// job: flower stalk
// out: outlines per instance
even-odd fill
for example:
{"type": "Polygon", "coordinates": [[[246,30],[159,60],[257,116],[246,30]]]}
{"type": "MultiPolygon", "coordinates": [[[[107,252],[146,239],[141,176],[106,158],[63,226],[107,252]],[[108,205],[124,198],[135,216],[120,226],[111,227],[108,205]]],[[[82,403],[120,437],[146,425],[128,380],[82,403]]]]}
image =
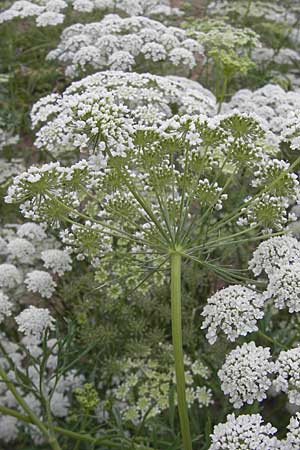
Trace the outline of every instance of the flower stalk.
{"type": "Polygon", "coordinates": [[[172,325],[172,336],[174,356],[175,366],[176,380],[178,403],[178,408],[183,445],[183,450],[192,450],[192,443],[186,398],[185,383],[184,358],[182,340],[182,325],[181,302],[181,259],[182,257],[178,249],[171,252],[170,258],[171,268],[171,303],[172,325]]]}

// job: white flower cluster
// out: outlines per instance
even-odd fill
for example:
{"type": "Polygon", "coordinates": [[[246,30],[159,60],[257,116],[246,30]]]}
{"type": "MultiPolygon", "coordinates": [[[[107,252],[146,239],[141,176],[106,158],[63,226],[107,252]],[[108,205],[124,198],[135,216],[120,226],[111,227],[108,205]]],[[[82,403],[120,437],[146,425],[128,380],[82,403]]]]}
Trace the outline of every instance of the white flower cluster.
{"type": "Polygon", "coordinates": [[[52,26],[57,25],[63,23],[64,19],[64,14],[61,12],[66,9],[68,5],[67,1],[61,0],[44,0],[38,1],[18,0],[8,9],[0,13],[0,24],[10,21],[14,19],[22,19],[30,17],[36,17],[36,25],[40,27],[52,26]]]}
{"type": "Polygon", "coordinates": [[[5,183],[10,178],[17,175],[18,174],[23,171],[24,171],[25,167],[23,161],[24,160],[18,159],[7,160],[3,158],[0,158],[0,185],[5,183]]]}
{"type": "Polygon", "coordinates": [[[154,16],[158,17],[165,16],[178,16],[182,14],[180,10],[177,8],[172,7],[169,0],[72,0],[73,9],[80,12],[91,12],[95,10],[102,10],[106,13],[114,11],[123,15],[134,16],[143,16],[150,17],[154,16]]]}
{"type": "Polygon", "coordinates": [[[276,362],[276,376],[273,382],[273,386],[277,392],[282,392],[287,393],[288,397],[290,403],[300,406],[300,347],[296,347],[286,351],[281,351],[276,362]]]}
{"type": "Polygon", "coordinates": [[[14,135],[0,127],[0,151],[4,148],[8,146],[14,145],[18,142],[19,138],[19,136],[14,135]]]}
{"type": "Polygon", "coordinates": [[[15,440],[17,436],[19,431],[18,426],[18,420],[14,417],[1,415],[0,420],[0,432],[1,440],[3,440],[6,444],[15,440]]]}
{"type": "MultiPolygon", "coordinates": [[[[290,111],[287,117],[282,121],[282,125],[281,138],[283,142],[289,143],[292,150],[299,150],[300,146],[300,105],[296,105],[294,109],[290,111]]],[[[298,94],[293,92],[292,94],[296,96],[298,94]]]]}
{"type": "Polygon", "coordinates": [[[216,111],[216,100],[214,95],[208,90],[204,88],[198,83],[188,79],[174,76],[167,76],[163,77],[155,75],[149,74],[125,73],[117,71],[105,71],[84,78],[78,82],[74,82],[66,90],[62,98],[56,94],[50,95],[39,100],[32,108],[31,117],[34,126],[41,122],[45,122],[53,117],[61,111],[63,102],[67,104],[67,99],[72,97],[73,103],[78,95],[86,91],[90,96],[94,95],[98,92],[99,100],[103,93],[104,89],[113,94],[116,104],[125,104],[133,114],[137,108],[148,107],[150,113],[152,108],[158,112],[170,118],[174,113],[171,108],[177,107],[177,111],[182,114],[187,113],[199,113],[211,116],[215,115],[216,111]]]}
{"type": "Polygon", "coordinates": [[[18,330],[26,336],[32,337],[39,341],[41,340],[44,334],[47,329],[54,330],[55,328],[54,324],[55,322],[48,309],[42,308],[38,308],[32,305],[30,305],[27,309],[23,310],[19,315],[15,317],[16,322],[18,325],[18,330]]]}
{"type": "Polygon", "coordinates": [[[17,268],[17,267],[12,264],[5,263],[1,263],[3,264],[0,264],[0,288],[11,289],[22,283],[22,274],[17,268]]]}
{"type": "Polygon", "coordinates": [[[280,181],[274,185],[270,191],[278,196],[282,196],[284,198],[288,198],[292,205],[299,200],[300,193],[299,186],[299,182],[296,174],[290,172],[290,164],[285,161],[281,160],[264,157],[254,173],[254,178],[252,182],[252,186],[261,188],[269,184],[276,179],[280,179],[280,181]]]}
{"type": "MultiPolygon", "coordinates": [[[[290,422],[287,428],[289,430],[286,437],[286,450],[298,450],[300,447],[300,414],[298,411],[295,416],[290,418],[290,422]]],[[[282,449],[285,450],[285,448],[282,449]]]]}
{"type": "Polygon", "coordinates": [[[269,423],[264,424],[263,419],[259,414],[245,415],[241,415],[237,417],[233,414],[227,415],[227,422],[216,425],[211,436],[212,443],[208,450],[281,450],[281,443],[274,435],[278,430],[269,423]]]}
{"type": "Polygon", "coordinates": [[[235,164],[238,163],[251,168],[251,171],[257,165],[261,164],[262,158],[268,158],[269,153],[270,153],[266,147],[265,134],[265,129],[262,125],[260,119],[256,114],[231,112],[232,113],[221,114],[215,115],[213,119],[210,120],[212,128],[219,129],[222,133],[220,136],[219,142],[217,141],[219,149],[225,154],[227,159],[235,164]]]}
{"type": "Polygon", "coordinates": [[[161,23],[145,17],[122,18],[114,14],[106,15],[102,21],[93,23],[72,25],[63,31],[58,47],[50,52],[47,58],[51,60],[58,60],[66,66],[66,75],[72,78],[93,71],[107,70],[138,71],[142,63],[144,73],[150,67],[153,72],[153,63],[156,71],[174,74],[189,71],[204,57],[202,45],[195,40],[189,39],[185,31],[179,28],[165,26],[161,23]]]}
{"type": "Polygon", "coordinates": [[[256,276],[260,275],[264,270],[268,277],[268,285],[266,290],[263,295],[266,300],[272,300],[276,308],[281,309],[287,307],[290,313],[299,312],[300,308],[300,243],[294,238],[290,236],[283,236],[268,239],[260,244],[253,254],[253,258],[249,261],[249,268],[253,271],[256,276]]]}
{"type": "Polygon", "coordinates": [[[30,291],[36,293],[38,292],[42,297],[47,298],[51,298],[51,297],[55,291],[56,286],[57,286],[55,282],[49,273],[44,271],[38,270],[34,270],[26,274],[24,282],[29,292],[30,291]]]}
{"type": "Polygon", "coordinates": [[[77,163],[67,168],[62,167],[59,162],[45,164],[40,167],[31,166],[27,171],[14,178],[13,184],[9,187],[7,196],[5,198],[6,203],[11,203],[17,200],[22,202],[20,208],[23,215],[28,219],[42,222],[45,220],[45,216],[49,218],[49,211],[51,214],[51,222],[53,226],[57,226],[61,217],[59,209],[57,210],[58,218],[55,214],[57,207],[57,201],[64,202],[69,207],[77,208],[80,203],[77,193],[73,190],[74,177],[77,182],[82,182],[87,188],[91,188],[93,181],[93,173],[88,167],[86,160],[82,160],[77,163]],[[33,190],[35,193],[35,199],[26,200],[32,196],[33,190]],[[44,195],[44,188],[48,189],[47,195],[44,195]],[[38,197],[38,204],[35,202],[38,197]],[[53,209],[51,211],[51,201],[53,209]]]}
{"type": "Polygon", "coordinates": [[[109,145],[110,151],[122,153],[126,147],[132,148],[133,123],[155,124],[163,118],[171,117],[174,113],[173,109],[176,105],[178,113],[199,113],[207,115],[214,115],[216,106],[215,97],[198,83],[178,77],[163,77],[147,74],[143,74],[116,72],[103,72],[85,78],[78,82],[72,83],[62,96],[53,94],[39,100],[32,108],[31,117],[34,128],[40,126],[35,144],[39,148],[46,149],[57,157],[73,149],[78,149],[82,152],[89,148],[93,154],[109,145]]]}
{"type": "MultiPolygon", "coordinates": [[[[118,361],[119,368],[115,373],[112,380],[112,386],[111,390],[107,392],[107,398],[116,403],[120,409],[122,417],[125,421],[130,421],[136,424],[140,423],[147,413],[147,420],[159,415],[169,407],[169,398],[171,387],[175,385],[175,370],[171,361],[167,362],[156,358],[152,358],[149,353],[144,357],[128,358],[124,360],[118,361]]],[[[196,402],[200,408],[212,404],[212,393],[210,389],[205,386],[205,380],[207,380],[209,375],[209,371],[205,365],[198,360],[193,361],[186,355],[184,359],[186,382],[187,387],[186,392],[188,406],[190,407],[196,402]]],[[[171,355],[173,350],[168,346],[162,346],[164,355],[171,355]]],[[[177,398],[175,393],[175,404],[177,404],[177,398]]]]}
{"type": "Polygon", "coordinates": [[[30,292],[38,292],[43,298],[50,298],[53,294],[57,284],[53,279],[52,275],[62,276],[66,271],[71,271],[71,258],[65,251],[58,248],[60,244],[56,239],[46,234],[44,227],[30,222],[21,225],[15,224],[6,225],[0,229],[0,288],[11,294],[11,290],[15,289],[14,294],[15,299],[20,298],[24,292],[24,285],[30,292]],[[42,269],[48,269],[50,273],[42,269]]]}
{"type": "MultiPolygon", "coordinates": [[[[23,160],[19,158],[13,158],[9,160],[4,158],[0,158],[0,185],[6,182],[8,179],[24,170],[25,166],[23,160]]],[[[7,147],[14,146],[18,142],[19,138],[18,136],[14,135],[10,132],[0,127],[0,152],[7,147]]]]}
{"type": "MultiPolygon", "coordinates": [[[[92,224],[88,221],[82,226],[73,224],[70,229],[65,229],[60,232],[60,237],[68,254],[76,254],[76,259],[80,261],[88,258],[94,261],[94,267],[97,263],[97,257],[102,254],[112,252],[112,237],[103,234],[103,228],[97,224],[92,224]]],[[[103,264],[102,260],[99,264],[103,264]]]]}
{"type": "MultiPolygon", "coordinates": [[[[295,191],[290,198],[287,196],[282,196],[266,193],[256,197],[249,196],[245,201],[246,206],[241,209],[241,215],[237,222],[239,226],[261,227],[266,234],[270,233],[275,230],[278,231],[284,229],[288,223],[298,220],[296,216],[293,212],[289,212],[288,208],[291,204],[291,200],[295,198],[295,191]]],[[[297,204],[299,201],[300,197],[297,193],[297,204]]]]}
{"type": "Polygon", "coordinates": [[[44,266],[48,269],[55,273],[59,276],[61,276],[66,272],[71,270],[71,259],[70,255],[66,252],[62,250],[56,249],[50,249],[41,252],[41,258],[44,262],[44,266]]]}
{"type": "MultiPolygon", "coordinates": [[[[64,158],[73,150],[72,158],[89,157],[65,168],[57,161],[38,167],[33,166],[15,178],[5,199],[7,203],[21,202],[21,211],[26,218],[38,221],[50,221],[56,227],[66,215],[74,219],[75,212],[83,201],[82,186],[89,190],[106,189],[102,196],[103,208],[99,214],[104,219],[116,220],[116,215],[107,212],[105,205],[112,178],[118,185],[120,177],[110,163],[116,157],[122,157],[122,164],[126,164],[127,179],[142,186],[149,184],[147,195],[152,205],[155,192],[163,188],[172,214],[180,204],[180,184],[184,180],[185,164],[190,165],[188,169],[191,182],[186,187],[203,210],[211,207],[219,210],[227,197],[222,185],[217,184],[212,174],[218,166],[224,172],[229,169],[223,165],[224,157],[230,160],[230,170],[248,167],[249,185],[257,197],[251,200],[246,198],[239,223],[269,230],[273,227],[280,229],[295,217],[287,211],[287,206],[298,197],[298,179],[286,172],[290,167],[286,163],[270,164],[268,174],[256,171],[255,182],[251,183],[253,176],[253,164],[258,165],[262,162],[261,147],[251,155],[251,161],[245,162],[245,155],[263,140],[263,131],[255,119],[235,114],[210,119],[203,115],[193,115],[175,116],[151,125],[141,124],[126,105],[117,103],[113,92],[105,89],[85,89],[86,80],[93,82],[95,77],[90,77],[82,82],[74,83],[61,98],[50,96],[49,121],[39,129],[36,145],[64,158]],[[178,154],[178,168],[171,164],[168,157],[163,156],[154,163],[147,164],[142,153],[151,159],[154,153],[162,155],[177,141],[181,143],[175,147],[178,154]],[[206,168],[200,182],[193,169],[195,162],[206,168]],[[283,176],[274,185],[273,171],[283,176]],[[257,195],[257,189],[269,190],[273,193],[257,195]],[[181,153],[184,147],[188,148],[188,155],[184,159],[181,153]],[[171,186],[175,179],[177,187],[171,186]],[[240,131],[235,135],[236,128],[240,131]]],[[[33,118],[35,125],[47,118],[47,102],[44,98],[34,109],[33,118]]],[[[147,218],[140,238],[153,236],[154,229],[147,218]]],[[[119,190],[122,198],[128,200],[128,190],[123,184],[114,186],[114,192],[119,190]]],[[[136,208],[131,213],[140,216],[144,214],[136,208]]],[[[160,215],[158,202],[153,208],[160,215]]],[[[124,227],[124,219],[120,227],[124,227]]]]}
{"type": "Polygon", "coordinates": [[[219,186],[217,182],[211,183],[207,178],[200,180],[196,189],[195,196],[199,198],[200,201],[203,206],[213,206],[218,211],[223,208],[223,201],[227,200],[229,194],[222,193],[223,189],[219,186]]]}
{"type": "Polygon", "coordinates": [[[292,66],[296,63],[300,61],[300,56],[298,52],[292,49],[288,48],[283,48],[278,51],[270,48],[262,47],[253,50],[251,56],[254,61],[259,64],[263,64],[265,63],[269,64],[272,62],[279,65],[292,66]]]}
{"type": "Polygon", "coordinates": [[[169,0],[18,0],[9,8],[0,12],[0,24],[16,19],[35,18],[35,22],[37,27],[55,26],[63,23],[65,19],[67,7],[71,7],[75,12],[84,13],[90,13],[94,11],[100,11],[104,13],[113,12],[117,12],[123,15],[131,16],[162,17],[166,18],[179,16],[183,13],[179,9],[171,6],[169,0]]]}
{"type": "Polygon", "coordinates": [[[17,235],[22,238],[27,238],[34,241],[42,241],[46,239],[47,235],[43,227],[43,226],[37,224],[32,222],[26,222],[26,223],[19,225],[17,231],[17,235]]]}
{"type": "Polygon", "coordinates": [[[16,237],[16,238],[10,240],[7,245],[7,252],[10,259],[22,261],[24,263],[29,263],[32,261],[35,254],[35,246],[29,241],[23,238],[16,237]]]}
{"type": "Polygon", "coordinates": [[[256,32],[249,28],[245,27],[241,28],[235,27],[221,19],[213,19],[209,18],[198,22],[193,26],[193,24],[188,28],[192,37],[194,29],[197,33],[195,35],[198,41],[203,44],[206,50],[215,49],[215,48],[231,50],[236,50],[241,57],[245,50],[247,52],[252,49],[261,47],[259,36],[256,32]]]}
{"type": "Polygon", "coordinates": [[[0,323],[2,323],[6,317],[8,317],[12,315],[13,304],[12,303],[9,299],[7,295],[5,295],[0,289],[0,323]]]}
{"type": "Polygon", "coordinates": [[[239,408],[245,404],[251,404],[255,401],[262,401],[267,397],[266,393],[272,384],[270,377],[275,372],[275,364],[271,361],[270,348],[257,347],[254,342],[250,342],[237,347],[228,354],[222,367],[217,373],[221,381],[221,387],[225,395],[229,395],[229,399],[235,408],[239,408]]]}
{"type": "Polygon", "coordinates": [[[201,329],[207,329],[206,337],[211,345],[216,342],[219,332],[223,332],[230,341],[234,341],[240,336],[244,336],[258,329],[257,324],[257,320],[263,318],[264,314],[263,309],[264,303],[264,299],[262,295],[258,293],[253,289],[239,285],[235,285],[222,289],[209,298],[207,304],[204,308],[202,314],[205,318],[201,329]]]}
{"type": "Polygon", "coordinates": [[[300,312],[300,258],[297,263],[282,266],[282,267],[274,272],[269,278],[269,282],[265,296],[266,299],[272,299],[277,309],[283,309],[287,307],[290,313],[300,312]]]}
{"type": "Polygon", "coordinates": [[[254,275],[258,276],[263,272],[270,276],[277,270],[283,266],[293,264],[300,261],[300,242],[292,236],[286,235],[288,236],[273,237],[261,243],[254,252],[252,258],[249,262],[249,269],[253,271],[254,275]]]}
{"type": "MultiPolygon", "coordinates": [[[[129,110],[125,105],[118,105],[115,101],[113,93],[106,91],[108,90],[99,88],[84,89],[83,93],[78,92],[66,91],[62,97],[56,99],[56,114],[51,117],[53,109],[53,100],[50,95],[50,108],[47,107],[47,97],[40,102],[33,108],[32,115],[33,124],[35,125],[50,114],[49,120],[42,127],[37,133],[35,144],[38,148],[46,149],[56,156],[74,150],[82,152],[89,150],[93,153],[102,152],[108,146],[112,152],[122,154],[126,149],[132,147],[131,135],[133,130],[132,125],[132,120],[127,118],[129,110]]],[[[55,163],[47,165],[47,172],[52,168],[56,169],[55,163]]]]}
{"type": "Polygon", "coordinates": [[[232,16],[237,20],[243,21],[245,16],[254,19],[263,19],[267,21],[275,22],[288,25],[294,25],[297,21],[297,16],[281,3],[268,1],[257,0],[253,2],[249,3],[248,0],[214,0],[209,4],[208,13],[212,15],[232,16]]]}
{"type": "MultiPolygon", "coordinates": [[[[231,100],[223,105],[223,111],[227,112],[232,111],[237,111],[240,113],[250,113],[254,112],[260,119],[264,128],[268,130],[267,138],[271,144],[278,143],[285,139],[288,139],[288,132],[284,131],[289,127],[288,122],[285,121],[294,111],[300,109],[300,93],[296,91],[285,92],[279,85],[268,84],[252,92],[248,89],[243,89],[234,94],[231,100]]],[[[297,125],[297,116],[295,115],[294,125],[297,125]]],[[[292,120],[291,127],[292,129],[292,120]]]]}

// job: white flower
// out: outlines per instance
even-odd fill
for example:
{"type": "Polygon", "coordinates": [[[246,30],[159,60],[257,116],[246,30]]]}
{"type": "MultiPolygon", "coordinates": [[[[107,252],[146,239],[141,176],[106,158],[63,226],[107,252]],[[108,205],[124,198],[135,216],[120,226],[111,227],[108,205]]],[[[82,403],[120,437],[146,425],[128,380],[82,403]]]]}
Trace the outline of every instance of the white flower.
{"type": "Polygon", "coordinates": [[[0,432],[1,440],[2,440],[6,443],[12,442],[13,441],[17,438],[19,430],[18,428],[19,422],[15,417],[1,415],[0,420],[0,432]]]}
{"type": "Polygon", "coordinates": [[[255,342],[250,342],[237,347],[227,355],[221,370],[218,371],[218,375],[221,381],[221,387],[224,393],[230,397],[229,399],[235,408],[240,408],[246,403],[251,404],[256,400],[261,401],[266,398],[266,393],[272,384],[270,376],[275,370],[275,365],[271,361],[270,348],[256,347],[255,342]]]}
{"type": "Polygon", "coordinates": [[[283,266],[295,263],[296,262],[300,262],[300,242],[291,236],[280,236],[271,238],[261,243],[254,252],[252,258],[249,263],[249,269],[251,269],[256,276],[260,275],[263,271],[270,276],[275,270],[279,269],[283,266]]]}
{"type": "Polygon", "coordinates": [[[281,139],[285,142],[289,143],[292,150],[299,150],[300,144],[300,129],[299,125],[300,111],[300,104],[290,111],[286,119],[282,121],[283,125],[281,135],[281,139]]]}
{"type": "Polygon", "coordinates": [[[27,273],[24,283],[26,284],[28,290],[34,292],[39,292],[41,296],[46,298],[50,298],[55,290],[56,284],[48,272],[38,270],[34,270],[34,271],[27,273]]]}
{"type": "MultiPolygon", "coordinates": [[[[14,136],[9,132],[0,127],[0,152],[4,147],[9,146],[16,144],[19,140],[19,136],[14,136]]],[[[0,24],[1,22],[1,12],[0,14],[0,24]]]]}
{"type": "Polygon", "coordinates": [[[0,293],[0,323],[7,317],[12,315],[13,304],[12,304],[7,295],[5,295],[1,290],[0,293]]]}
{"type": "Polygon", "coordinates": [[[72,2],[74,10],[82,12],[91,12],[93,11],[95,7],[95,3],[93,1],[87,0],[73,0],[72,2]]]}
{"type": "Polygon", "coordinates": [[[36,16],[36,22],[37,26],[44,26],[61,24],[64,19],[64,14],[61,14],[60,10],[61,11],[67,7],[67,3],[62,0],[47,0],[43,2],[37,2],[24,0],[20,0],[15,2],[10,8],[0,13],[0,23],[8,21],[19,18],[19,19],[36,16]],[[35,4],[37,3],[43,3],[41,4],[35,4]]]}
{"type": "Polygon", "coordinates": [[[275,271],[269,276],[269,283],[265,294],[265,298],[274,300],[274,304],[278,309],[282,309],[288,307],[289,313],[300,312],[300,258],[299,262],[292,264],[286,265],[275,271]]]}
{"type": "Polygon", "coordinates": [[[36,241],[41,241],[45,240],[47,236],[45,231],[43,227],[42,226],[32,222],[28,222],[19,226],[17,231],[17,235],[22,238],[27,238],[36,241]]]}
{"type": "Polygon", "coordinates": [[[70,255],[66,252],[62,250],[54,249],[49,249],[51,250],[46,250],[41,253],[41,257],[44,262],[44,266],[48,269],[50,269],[53,273],[57,273],[60,277],[67,271],[71,271],[71,259],[70,255]]]}
{"type": "Polygon", "coordinates": [[[0,287],[10,289],[15,287],[21,283],[22,281],[22,276],[21,272],[17,269],[17,267],[11,264],[9,264],[3,263],[5,264],[0,264],[0,287]]]}
{"type": "Polygon", "coordinates": [[[68,4],[66,1],[62,0],[46,0],[46,2],[45,7],[47,11],[58,12],[59,12],[64,9],[67,8],[68,4]]]}
{"type": "Polygon", "coordinates": [[[141,52],[144,56],[146,60],[149,59],[153,60],[154,62],[161,61],[166,59],[167,53],[165,49],[161,44],[153,42],[148,42],[150,43],[146,43],[141,49],[141,52]]]}
{"type": "Polygon", "coordinates": [[[165,70],[165,65],[160,64],[161,61],[169,62],[168,70],[176,73],[184,67],[193,68],[196,64],[196,56],[203,56],[204,49],[196,40],[188,39],[187,32],[179,28],[165,26],[160,22],[141,16],[130,18],[122,18],[115,14],[110,14],[105,16],[103,20],[99,22],[72,25],[63,31],[58,47],[48,54],[48,59],[57,59],[66,66],[66,73],[73,77],[79,75],[84,71],[113,69],[130,71],[140,67],[140,59],[144,56],[143,71],[146,72],[148,65],[152,71],[154,62],[156,70],[165,70]]]}
{"type": "Polygon", "coordinates": [[[63,23],[64,19],[64,15],[58,12],[50,11],[45,11],[45,12],[38,16],[36,20],[37,26],[40,27],[52,26],[57,25],[63,23]]]}
{"type": "Polygon", "coordinates": [[[283,392],[288,394],[288,398],[290,403],[300,406],[300,347],[285,351],[281,351],[278,358],[276,362],[276,377],[274,380],[273,384],[277,392],[283,392]]]}
{"type": "Polygon", "coordinates": [[[286,438],[286,450],[299,450],[300,446],[300,414],[298,411],[295,416],[291,418],[288,427],[287,427],[289,431],[288,432],[286,438]]]}
{"type": "Polygon", "coordinates": [[[4,22],[9,21],[15,18],[23,18],[32,16],[36,16],[43,12],[44,8],[32,2],[25,0],[19,0],[21,1],[16,1],[10,8],[5,11],[1,12],[0,17],[0,23],[4,22]]]}
{"type": "Polygon", "coordinates": [[[233,414],[227,416],[227,422],[216,425],[211,436],[212,443],[208,450],[280,450],[280,442],[273,436],[277,430],[269,423],[265,425],[263,423],[263,419],[259,414],[245,415],[241,415],[237,417],[233,414]]]}
{"type": "Polygon", "coordinates": [[[0,238],[0,255],[6,255],[7,253],[7,243],[1,236],[0,238]]]}
{"type": "Polygon", "coordinates": [[[240,336],[244,336],[249,333],[257,330],[257,320],[261,319],[264,314],[263,310],[264,300],[262,295],[247,287],[237,285],[228,287],[219,291],[208,299],[208,303],[204,308],[202,314],[205,318],[202,329],[208,329],[206,336],[210,344],[216,343],[218,332],[223,332],[230,341],[234,341],[240,336]]]}
{"type": "Polygon", "coordinates": [[[266,193],[263,194],[254,198],[249,197],[245,200],[246,206],[241,211],[241,216],[237,222],[238,225],[243,226],[247,225],[251,227],[260,226],[265,233],[270,233],[275,230],[282,230],[289,222],[293,221],[297,218],[288,212],[289,201],[288,197],[277,196],[266,193]]]}
{"type": "Polygon", "coordinates": [[[6,182],[9,178],[18,174],[23,171],[25,167],[22,160],[20,159],[12,159],[9,161],[5,159],[1,158],[0,159],[0,185],[1,185],[6,182]]]}
{"type": "Polygon", "coordinates": [[[135,63],[134,57],[128,52],[126,51],[116,51],[109,57],[108,64],[110,68],[110,69],[115,70],[127,71],[131,71],[133,66],[135,63]]]}
{"type": "Polygon", "coordinates": [[[68,396],[63,393],[55,391],[52,396],[51,399],[50,405],[52,414],[56,417],[60,417],[60,418],[68,416],[69,408],[71,404],[69,399],[68,396]]]}
{"type": "MultiPolygon", "coordinates": [[[[300,109],[300,93],[296,91],[291,91],[285,92],[280,86],[269,84],[253,92],[248,89],[243,89],[239,91],[234,95],[229,103],[223,106],[224,111],[236,111],[248,113],[255,112],[257,116],[261,118],[262,122],[266,125],[268,133],[268,139],[271,144],[277,143],[283,140],[291,141],[293,127],[297,122],[297,120],[290,120],[295,110],[300,109]]],[[[292,143],[294,142],[292,137],[292,143]]]]}
{"type": "Polygon", "coordinates": [[[33,107],[31,115],[33,124],[41,127],[37,134],[35,145],[39,148],[45,148],[56,156],[71,150],[75,151],[79,146],[82,150],[89,149],[92,157],[100,155],[105,160],[103,153],[107,144],[113,151],[117,146],[132,147],[131,137],[135,121],[140,122],[140,107],[144,108],[144,116],[155,116],[151,123],[155,122],[160,113],[169,118],[173,115],[172,111],[174,107],[179,110],[180,114],[201,112],[209,116],[214,115],[216,107],[216,101],[213,95],[196,82],[177,77],[165,77],[148,74],[125,73],[118,70],[98,73],[71,84],[62,96],[48,96],[39,100],[33,107]],[[99,138],[96,148],[91,144],[90,134],[97,134],[104,139],[99,138]],[[82,120],[83,115],[89,118],[87,122],[82,120]]]}
{"type": "Polygon", "coordinates": [[[54,330],[55,328],[54,324],[55,322],[48,309],[42,308],[38,308],[34,306],[30,305],[27,309],[23,310],[15,319],[18,326],[18,330],[23,333],[27,336],[32,336],[39,340],[41,339],[44,333],[47,329],[54,330]]]}
{"type": "Polygon", "coordinates": [[[196,61],[194,56],[192,52],[191,51],[184,48],[173,48],[169,54],[170,60],[174,66],[178,66],[183,65],[181,66],[186,66],[190,69],[191,69],[196,65],[196,61]]]}
{"type": "Polygon", "coordinates": [[[16,259],[20,261],[22,263],[27,263],[31,261],[35,253],[35,249],[34,245],[30,242],[23,238],[16,238],[9,241],[7,247],[8,253],[11,257],[12,259],[16,259]]]}
{"type": "Polygon", "coordinates": [[[206,407],[210,406],[213,402],[213,398],[212,391],[206,387],[205,386],[201,387],[197,386],[193,395],[194,400],[198,403],[200,407],[206,406],[206,407]]]}

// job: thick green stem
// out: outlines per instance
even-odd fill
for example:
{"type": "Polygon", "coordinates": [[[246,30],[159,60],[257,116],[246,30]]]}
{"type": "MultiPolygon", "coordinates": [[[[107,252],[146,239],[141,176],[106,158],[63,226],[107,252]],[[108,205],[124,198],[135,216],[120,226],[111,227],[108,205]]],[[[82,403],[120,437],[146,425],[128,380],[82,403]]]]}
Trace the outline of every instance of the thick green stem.
{"type": "Polygon", "coordinates": [[[179,417],[184,450],[192,450],[192,444],[186,397],[185,388],[185,382],[184,359],[182,344],[182,329],[181,306],[181,254],[175,251],[171,253],[171,299],[172,321],[172,333],[175,367],[177,391],[179,417]]]}

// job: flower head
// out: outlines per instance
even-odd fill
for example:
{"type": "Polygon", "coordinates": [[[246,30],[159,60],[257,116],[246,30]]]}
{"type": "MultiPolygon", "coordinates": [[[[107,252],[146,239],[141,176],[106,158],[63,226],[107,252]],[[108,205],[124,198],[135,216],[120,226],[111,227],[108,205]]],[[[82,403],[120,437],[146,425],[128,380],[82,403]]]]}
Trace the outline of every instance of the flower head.
{"type": "Polygon", "coordinates": [[[272,383],[270,376],[275,372],[275,366],[271,359],[270,348],[257,347],[254,342],[250,342],[237,347],[227,355],[221,370],[219,370],[218,375],[221,381],[221,387],[224,393],[229,396],[229,399],[235,408],[241,408],[245,403],[252,404],[255,400],[262,401],[267,397],[266,393],[272,383]]]}
{"type": "Polygon", "coordinates": [[[279,269],[275,271],[270,275],[267,290],[265,293],[265,298],[273,300],[275,305],[278,309],[282,309],[287,306],[290,313],[300,312],[300,258],[298,263],[284,265],[279,269]]]}
{"type": "Polygon", "coordinates": [[[34,271],[27,273],[24,283],[26,284],[28,290],[34,292],[39,292],[41,296],[46,298],[50,298],[55,290],[56,284],[49,273],[44,271],[38,270],[34,270],[34,271]]]}
{"type": "Polygon", "coordinates": [[[252,258],[249,263],[249,269],[251,269],[256,276],[260,275],[263,271],[269,276],[277,270],[284,266],[300,261],[300,242],[293,237],[286,235],[288,236],[273,237],[261,243],[254,252],[252,258]]]}
{"type": "Polygon", "coordinates": [[[57,273],[60,277],[67,271],[71,271],[71,258],[69,254],[65,251],[57,249],[50,249],[41,252],[41,257],[44,262],[44,266],[48,269],[50,269],[53,273],[57,273]]]}
{"type": "Polygon", "coordinates": [[[227,422],[215,426],[213,433],[211,436],[212,443],[208,450],[259,450],[280,450],[280,442],[273,436],[277,430],[270,424],[263,424],[263,419],[259,414],[245,415],[241,415],[237,417],[233,414],[227,416],[227,422]]]}
{"type": "Polygon", "coordinates": [[[15,287],[21,283],[22,281],[22,275],[15,265],[11,264],[3,263],[5,264],[0,264],[0,287],[10,289],[15,287]]]}
{"type": "Polygon", "coordinates": [[[278,358],[276,362],[276,376],[274,380],[273,384],[277,392],[283,392],[288,394],[289,402],[296,405],[300,406],[300,347],[285,351],[281,351],[278,358]]]}
{"type": "Polygon", "coordinates": [[[240,335],[244,336],[250,332],[257,331],[257,320],[261,319],[264,314],[263,310],[264,302],[263,296],[252,289],[242,286],[236,285],[220,290],[208,299],[208,303],[204,308],[202,314],[205,319],[201,329],[208,329],[206,336],[210,344],[216,343],[218,332],[223,332],[230,341],[235,341],[240,335]]]}
{"type": "Polygon", "coordinates": [[[35,338],[39,341],[42,337],[47,329],[51,330],[55,330],[54,324],[55,322],[48,309],[40,308],[30,305],[27,309],[23,310],[15,319],[18,325],[18,330],[23,333],[27,336],[31,336],[35,338]]]}
{"type": "Polygon", "coordinates": [[[7,295],[5,295],[1,290],[0,292],[0,323],[7,317],[12,315],[13,304],[12,303],[9,299],[7,295]]]}

